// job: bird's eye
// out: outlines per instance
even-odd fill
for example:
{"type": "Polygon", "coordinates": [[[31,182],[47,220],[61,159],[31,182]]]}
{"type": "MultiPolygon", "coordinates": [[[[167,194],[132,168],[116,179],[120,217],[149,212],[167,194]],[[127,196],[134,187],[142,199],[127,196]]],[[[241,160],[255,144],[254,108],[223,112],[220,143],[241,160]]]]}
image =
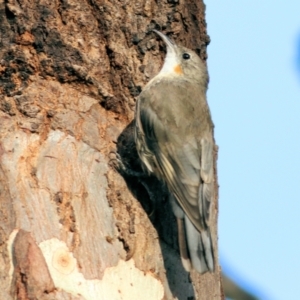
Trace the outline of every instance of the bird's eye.
{"type": "Polygon", "coordinates": [[[190,55],[187,53],[183,53],[182,58],[186,60],[190,59],[190,55]]]}

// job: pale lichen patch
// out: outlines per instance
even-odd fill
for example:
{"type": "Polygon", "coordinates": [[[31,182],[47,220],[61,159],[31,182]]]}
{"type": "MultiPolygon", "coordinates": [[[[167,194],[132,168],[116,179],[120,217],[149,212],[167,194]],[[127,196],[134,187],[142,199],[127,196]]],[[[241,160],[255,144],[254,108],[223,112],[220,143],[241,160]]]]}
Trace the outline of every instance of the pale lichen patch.
{"type": "Polygon", "coordinates": [[[13,245],[15,238],[19,231],[19,229],[16,229],[12,231],[7,241],[7,248],[9,257],[10,265],[9,273],[10,281],[12,281],[12,279],[14,268],[12,255],[13,253],[13,245]]]}
{"type": "Polygon", "coordinates": [[[59,272],[66,275],[70,274],[75,270],[76,264],[76,259],[74,258],[72,253],[68,251],[69,250],[65,247],[61,247],[56,250],[53,254],[52,261],[52,266],[59,272]]]}
{"type": "Polygon", "coordinates": [[[80,295],[88,300],[136,300],[141,299],[141,294],[144,300],[163,300],[164,292],[163,284],[149,273],[145,273],[136,268],[133,260],[126,261],[120,260],[117,265],[106,269],[102,279],[86,280],[78,268],[77,262],[73,255],[69,250],[65,243],[55,238],[40,242],[39,246],[44,256],[52,278],[56,287],[74,295],[80,295]]]}

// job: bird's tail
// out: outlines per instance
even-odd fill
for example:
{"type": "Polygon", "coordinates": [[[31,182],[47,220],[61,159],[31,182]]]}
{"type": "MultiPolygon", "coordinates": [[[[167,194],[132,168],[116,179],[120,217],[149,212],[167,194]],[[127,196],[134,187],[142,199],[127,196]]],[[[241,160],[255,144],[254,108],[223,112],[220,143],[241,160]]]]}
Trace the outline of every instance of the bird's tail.
{"type": "Polygon", "coordinates": [[[193,268],[198,272],[202,274],[208,271],[213,272],[214,270],[214,256],[211,236],[209,228],[200,232],[194,226],[185,214],[184,219],[177,218],[178,227],[179,243],[180,253],[182,262],[185,269],[189,272],[193,268]]]}

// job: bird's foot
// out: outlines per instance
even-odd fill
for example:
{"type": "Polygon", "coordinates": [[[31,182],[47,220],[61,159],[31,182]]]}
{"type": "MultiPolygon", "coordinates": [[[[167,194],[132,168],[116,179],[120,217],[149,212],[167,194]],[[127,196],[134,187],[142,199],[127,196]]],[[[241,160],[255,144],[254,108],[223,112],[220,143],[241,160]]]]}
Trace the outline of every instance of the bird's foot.
{"type": "Polygon", "coordinates": [[[133,177],[147,177],[147,175],[143,172],[139,172],[131,169],[130,167],[126,166],[118,152],[111,151],[110,154],[109,161],[109,165],[116,170],[122,174],[133,177]]]}

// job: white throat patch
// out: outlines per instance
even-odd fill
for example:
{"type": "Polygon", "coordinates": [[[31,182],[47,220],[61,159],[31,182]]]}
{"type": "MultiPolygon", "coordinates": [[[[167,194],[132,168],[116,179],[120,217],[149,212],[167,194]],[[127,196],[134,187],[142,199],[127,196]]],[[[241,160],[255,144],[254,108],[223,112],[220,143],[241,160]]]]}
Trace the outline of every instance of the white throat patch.
{"type": "Polygon", "coordinates": [[[166,56],[165,59],[164,64],[161,70],[158,75],[169,75],[171,74],[176,75],[176,73],[174,71],[175,67],[179,65],[179,62],[177,58],[176,53],[172,51],[168,51],[166,56]]]}

